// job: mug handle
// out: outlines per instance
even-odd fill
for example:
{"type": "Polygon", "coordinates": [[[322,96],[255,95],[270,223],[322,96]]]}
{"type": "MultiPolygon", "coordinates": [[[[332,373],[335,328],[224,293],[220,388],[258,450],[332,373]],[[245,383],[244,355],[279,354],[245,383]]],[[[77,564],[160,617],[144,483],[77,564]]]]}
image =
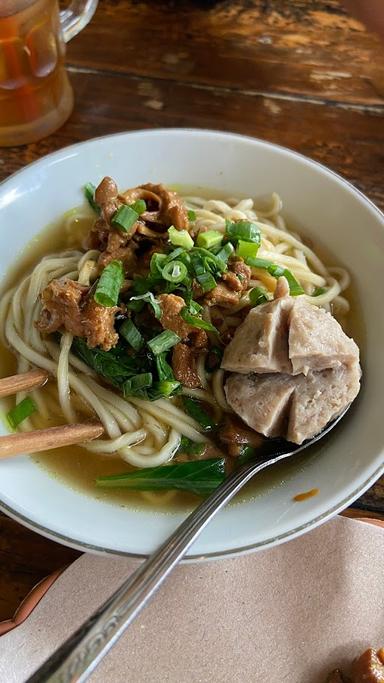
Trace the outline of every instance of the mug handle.
{"type": "Polygon", "coordinates": [[[69,42],[74,37],[87,25],[94,15],[99,0],[72,0],[68,8],[60,12],[60,18],[61,28],[65,42],[69,42]]]}

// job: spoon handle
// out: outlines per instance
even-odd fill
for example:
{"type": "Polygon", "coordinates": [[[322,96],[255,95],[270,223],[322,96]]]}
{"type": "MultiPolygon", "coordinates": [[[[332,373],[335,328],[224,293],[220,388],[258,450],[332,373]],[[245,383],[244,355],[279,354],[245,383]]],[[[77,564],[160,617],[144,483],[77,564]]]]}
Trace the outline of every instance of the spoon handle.
{"type": "Polygon", "coordinates": [[[145,561],[101,607],[30,677],[26,683],[80,683],[86,680],[90,674],[143,608],[210,521],[243,486],[253,475],[289,454],[283,454],[263,462],[256,462],[245,465],[236,471],[190,514],[156,552],[145,561]]]}

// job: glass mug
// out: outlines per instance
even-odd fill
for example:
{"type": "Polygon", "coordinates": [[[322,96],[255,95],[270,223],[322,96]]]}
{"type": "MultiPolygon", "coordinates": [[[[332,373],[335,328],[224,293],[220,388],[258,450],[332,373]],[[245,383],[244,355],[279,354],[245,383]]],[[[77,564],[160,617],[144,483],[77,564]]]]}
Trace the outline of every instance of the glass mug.
{"type": "Polygon", "coordinates": [[[57,0],[0,0],[0,146],[18,145],[36,141],[52,133],[64,123],[71,113],[74,101],[72,89],[65,70],[65,44],[87,25],[94,13],[98,0],[73,0],[68,8],[60,12],[57,0]]]}

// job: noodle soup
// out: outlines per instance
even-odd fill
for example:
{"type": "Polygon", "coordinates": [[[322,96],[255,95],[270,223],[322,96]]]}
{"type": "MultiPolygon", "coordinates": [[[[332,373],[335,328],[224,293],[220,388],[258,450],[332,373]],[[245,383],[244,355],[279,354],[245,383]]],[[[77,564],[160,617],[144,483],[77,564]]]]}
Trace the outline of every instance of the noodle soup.
{"type": "MultiPolygon", "coordinates": [[[[289,283],[291,295],[332,312],[345,327],[351,305],[343,295],[350,281],[344,268],[327,268],[317,254],[284,224],[280,197],[272,195],[269,204],[256,208],[253,199],[214,198],[182,192],[182,201],[169,192],[168,216],[164,216],[166,202],[157,205],[155,186],[143,186],[112,197],[87,193],[93,208],[86,206],[68,212],[57,225],[44,231],[26,250],[23,258],[9,277],[1,310],[6,321],[2,334],[4,346],[16,349],[18,359],[4,347],[1,354],[3,375],[25,372],[34,364],[53,374],[46,386],[30,393],[37,409],[19,425],[21,429],[42,428],[97,417],[104,424],[105,436],[94,442],[35,456],[36,462],[71,485],[91,494],[121,504],[137,505],[150,504],[165,508],[197,503],[196,494],[208,494],[202,477],[194,490],[137,490],[110,487],[111,476],[174,464],[222,462],[217,482],[246,455],[245,450],[265,447],[267,440],[233,417],[224,388],[227,374],[220,364],[222,354],[253,307],[272,301],[279,274],[289,283]],[[101,276],[112,263],[125,263],[118,302],[104,308],[103,319],[113,311],[113,324],[96,339],[100,318],[93,318],[82,338],[82,318],[74,330],[75,308],[65,311],[57,328],[51,293],[45,294],[51,282],[70,281],[83,313],[92,297],[110,296],[110,291],[100,288],[101,276]],[[183,298],[187,303],[190,289],[189,309],[182,311],[176,332],[165,323],[165,304],[183,298]],[[194,279],[190,276],[188,254],[217,263],[228,244],[226,264],[238,264],[231,271],[228,265],[222,271],[194,262],[194,279]],[[138,213],[134,220],[140,223],[134,254],[124,235],[132,217],[124,207],[138,213]],[[121,355],[107,355],[120,344],[130,360],[139,358],[135,375],[121,355]],[[128,374],[123,386],[107,365],[111,360],[128,374]],[[122,224],[112,222],[120,210],[122,224]],[[180,222],[174,234],[169,223],[180,222]],[[115,238],[112,250],[109,245],[111,231],[115,238]],[[160,318],[156,313],[157,301],[161,304],[160,318]],[[112,230],[106,235],[106,222],[112,230]]],[[[253,494],[280,484],[305,462],[285,464],[259,476],[249,489],[253,494]]],[[[26,398],[23,393],[17,396],[18,404],[26,398]]]]}

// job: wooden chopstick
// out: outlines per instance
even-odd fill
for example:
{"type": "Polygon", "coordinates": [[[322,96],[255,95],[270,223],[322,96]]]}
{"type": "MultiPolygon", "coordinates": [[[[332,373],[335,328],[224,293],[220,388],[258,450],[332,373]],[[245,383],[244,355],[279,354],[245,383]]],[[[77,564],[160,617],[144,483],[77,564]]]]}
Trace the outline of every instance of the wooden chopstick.
{"type": "Polygon", "coordinates": [[[0,379],[0,397],[6,397],[17,393],[20,391],[27,391],[43,385],[48,379],[49,374],[45,371],[40,369],[36,369],[25,373],[0,379]]]}
{"type": "Polygon", "coordinates": [[[102,424],[98,422],[91,422],[83,424],[71,424],[34,431],[16,433],[0,437],[0,459],[24,453],[33,453],[65,446],[74,445],[86,441],[92,440],[102,435],[104,431],[102,424]]]}

